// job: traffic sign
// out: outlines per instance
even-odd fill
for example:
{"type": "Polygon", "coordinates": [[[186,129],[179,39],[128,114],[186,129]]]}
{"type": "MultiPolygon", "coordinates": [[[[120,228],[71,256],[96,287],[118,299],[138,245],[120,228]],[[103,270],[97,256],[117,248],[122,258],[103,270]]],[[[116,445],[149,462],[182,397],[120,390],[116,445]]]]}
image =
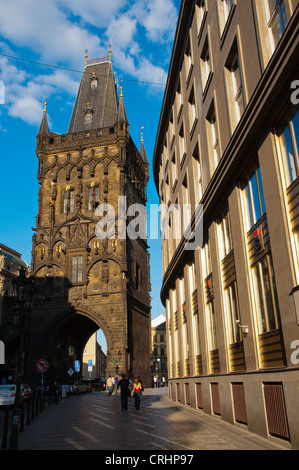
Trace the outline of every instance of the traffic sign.
{"type": "Polygon", "coordinates": [[[74,370],[71,368],[66,372],[71,376],[74,374],[74,370]]]}
{"type": "Polygon", "coordinates": [[[48,361],[44,359],[41,359],[37,361],[36,366],[37,371],[41,373],[45,373],[47,370],[49,366],[48,361]]]}
{"type": "Polygon", "coordinates": [[[78,372],[80,371],[80,362],[81,361],[77,360],[75,362],[75,371],[78,372]]]}
{"type": "Polygon", "coordinates": [[[88,360],[88,372],[92,372],[92,360],[88,360]]]}

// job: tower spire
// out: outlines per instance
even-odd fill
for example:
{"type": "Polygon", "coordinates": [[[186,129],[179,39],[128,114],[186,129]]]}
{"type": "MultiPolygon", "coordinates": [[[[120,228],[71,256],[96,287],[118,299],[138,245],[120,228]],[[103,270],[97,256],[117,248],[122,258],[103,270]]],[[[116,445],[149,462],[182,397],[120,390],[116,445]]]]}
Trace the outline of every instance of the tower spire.
{"type": "Polygon", "coordinates": [[[124,103],[123,97],[123,93],[122,80],[121,81],[120,94],[118,112],[118,116],[117,121],[121,123],[125,122],[125,123],[129,124],[125,108],[124,103]]]}
{"type": "Polygon", "coordinates": [[[48,122],[47,113],[47,98],[46,96],[44,103],[43,115],[38,133],[38,135],[48,136],[49,134],[48,122]]]}
{"type": "Polygon", "coordinates": [[[142,158],[142,160],[146,163],[148,163],[148,160],[145,149],[144,144],[143,131],[144,127],[141,127],[141,141],[140,154],[142,158]]]}
{"type": "Polygon", "coordinates": [[[111,40],[109,40],[109,62],[111,62],[112,49],[111,48],[111,40]]]}

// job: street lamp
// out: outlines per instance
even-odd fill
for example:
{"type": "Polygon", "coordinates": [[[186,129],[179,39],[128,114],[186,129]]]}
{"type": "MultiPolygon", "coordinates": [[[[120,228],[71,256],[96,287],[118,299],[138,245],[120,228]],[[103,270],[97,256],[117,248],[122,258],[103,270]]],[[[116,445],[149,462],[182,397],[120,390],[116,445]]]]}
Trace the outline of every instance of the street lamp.
{"type": "Polygon", "coordinates": [[[23,372],[24,360],[24,349],[25,333],[36,298],[35,280],[32,276],[26,277],[25,269],[21,268],[18,277],[13,280],[14,298],[19,311],[20,321],[20,341],[19,356],[17,376],[15,401],[13,411],[13,416],[12,429],[10,439],[10,450],[17,450],[18,446],[18,441],[19,425],[21,405],[21,384],[23,372]]]}
{"type": "MultiPolygon", "coordinates": [[[[118,351],[117,355],[117,359],[114,355],[113,358],[111,354],[108,350],[107,357],[108,361],[110,361],[113,365],[113,373],[115,376],[116,366],[117,362],[120,362],[122,355],[120,351],[118,351]]],[[[117,370],[119,370],[119,366],[117,364],[117,370]]]]}

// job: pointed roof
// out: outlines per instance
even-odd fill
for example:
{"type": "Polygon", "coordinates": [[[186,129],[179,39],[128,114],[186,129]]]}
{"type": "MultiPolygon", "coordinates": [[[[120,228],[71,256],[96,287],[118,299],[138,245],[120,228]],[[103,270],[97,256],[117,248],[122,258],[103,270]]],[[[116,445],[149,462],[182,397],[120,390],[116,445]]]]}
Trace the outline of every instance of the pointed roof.
{"type": "Polygon", "coordinates": [[[126,112],[124,103],[122,89],[122,85],[121,87],[121,92],[120,96],[119,101],[118,113],[117,122],[123,123],[124,122],[128,124],[129,124],[126,112]]]}
{"type": "Polygon", "coordinates": [[[38,135],[42,135],[47,136],[49,135],[48,121],[47,116],[47,112],[46,107],[47,103],[45,100],[45,105],[44,107],[43,114],[40,126],[38,133],[38,135]]]}
{"type": "Polygon", "coordinates": [[[117,121],[119,110],[119,102],[117,92],[115,79],[111,62],[110,58],[100,58],[91,60],[86,62],[73,111],[69,126],[68,133],[77,132],[87,130],[114,126],[117,121]]]}
{"type": "Polygon", "coordinates": [[[140,154],[142,158],[142,160],[146,163],[148,163],[148,160],[144,145],[143,134],[143,128],[142,126],[141,133],[141,141],[140,154]]]}

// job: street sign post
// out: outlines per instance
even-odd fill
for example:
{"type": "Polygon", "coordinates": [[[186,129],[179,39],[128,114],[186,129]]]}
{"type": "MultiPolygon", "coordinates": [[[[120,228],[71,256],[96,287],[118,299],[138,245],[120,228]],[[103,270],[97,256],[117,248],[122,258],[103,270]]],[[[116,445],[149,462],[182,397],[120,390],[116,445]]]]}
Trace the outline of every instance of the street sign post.
{"type": "Polygon", "coordinates": [[[88,361],[88,366],[89,378],[91,378],[92,366],[92,359],[91,359],[89,360],[88,361]]]}
{"type": "Polygon", "coordinates": [[[41,399],[40,408],[42,411],[44,403],[43,398],[43,393],[44,375],[44,371],[45,373],[48,369],[49,365],[46,359],[39,359],[36,364],[36,368],[39,373],[41,373],[41,399]]]}

